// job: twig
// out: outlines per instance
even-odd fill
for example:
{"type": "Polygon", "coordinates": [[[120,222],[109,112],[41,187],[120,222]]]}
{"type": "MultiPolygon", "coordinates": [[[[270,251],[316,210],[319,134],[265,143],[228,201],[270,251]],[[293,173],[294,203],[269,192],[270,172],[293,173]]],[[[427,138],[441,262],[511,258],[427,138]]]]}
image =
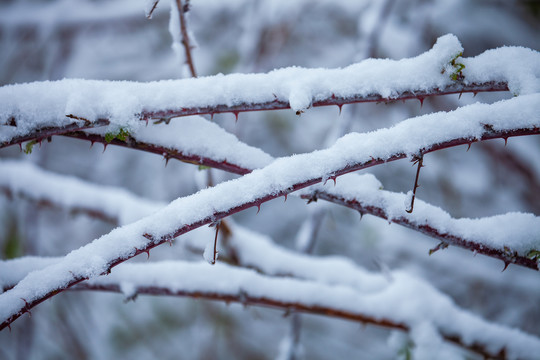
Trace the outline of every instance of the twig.
{"type": "Polygon", "coordinates": [[[422,165],[423,161],[423,155],[421,155],[415,162],[416,165],[417,163],[417,170],[414,183],[411,201],[410,205],[408,209],[406,209],[406,212],[411,213],[413,212],[414,204],[417,188],[420,186],[418,182],[419,179],[420,169],[424,166],[422,165]]]}
{"type": "Polygon", "coordinates": [[[186,0],[185,8],[182,4],[182,0],[176,0],[176,4],[178,9],[179,15],[180,27],[182,39],[182,43],[185,51],[186,61],[190,71],[192,77],[196,79],[197,75],[194,64],[191,51],[193,46],[190,44],[189,35],[187,29],[187,22],[184,14],[188,11],[189,7],[189,0],[186,0]]]}
{"type": "Polygon", "coordinates": [[[150,19],[152,18],[153,13],[157,7],[157,6],[159,2],[159,0],[154,0],[154,2],[150,10],[147,15],[147,18],[150,19]]]}

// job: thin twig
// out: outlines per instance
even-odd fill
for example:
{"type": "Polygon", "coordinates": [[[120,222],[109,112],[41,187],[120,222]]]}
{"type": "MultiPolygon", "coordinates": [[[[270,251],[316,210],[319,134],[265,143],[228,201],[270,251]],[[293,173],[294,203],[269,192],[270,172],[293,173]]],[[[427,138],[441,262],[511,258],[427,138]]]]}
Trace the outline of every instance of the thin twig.
{"type": "Polygon", "coordinates": [[[176,4],[178,8],[179,15],[180,27],[182,39],[182,43],[185,51],[186,61],[190,71],[191,76],[196,79],[197,75],[194,64],[191,51],[193,47],[190,43],[189,34],[187,28],[187,21],[185,15],[186,12],[189,8],[189,0],[186,0],[186,9],[182,4],[182,0],[176,0],[176,4]]]}
{"type": "Polygon", "coordinates": [[[415,161],[415,164],[417,164],[417,170],[414,183],[411,201],[410,205],[408,209],[406,209],[406,212],[411,213],[413,212],[414,204],[417,188],[420,186],[418,182],[419,178],[420,171],[423,166],[422,164],[423,162],[423,155],[419,155],[421,156],[415,161]]]}

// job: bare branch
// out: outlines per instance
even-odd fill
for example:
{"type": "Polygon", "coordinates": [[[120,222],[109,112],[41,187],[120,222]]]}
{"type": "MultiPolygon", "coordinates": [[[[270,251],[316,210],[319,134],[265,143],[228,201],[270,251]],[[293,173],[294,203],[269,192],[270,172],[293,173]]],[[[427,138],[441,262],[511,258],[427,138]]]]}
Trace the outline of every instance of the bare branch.
{"type": "Polygon", "coordinates": [[[195,69],[194,62],[192,56],[192,51],[193,46],[191,45],[189,36],[187,28],[187,21],[185,13],[189,10],[189,0],[187,0],[185,5],[182,5],[182,0],[176,0],[176,5],[178,9],[179,15],[180,27],[182,39],[182,44],[184,48],[186,58],[186,62],[189,68],[191,76],[194,78],[197,78],[197,74],[195,69]]]}

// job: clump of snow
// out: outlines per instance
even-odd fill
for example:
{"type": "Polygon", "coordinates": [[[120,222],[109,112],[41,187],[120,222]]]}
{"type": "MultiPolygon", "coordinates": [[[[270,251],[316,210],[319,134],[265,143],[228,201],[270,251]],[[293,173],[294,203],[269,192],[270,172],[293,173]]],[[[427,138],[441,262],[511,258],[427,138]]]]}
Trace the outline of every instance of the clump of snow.
{"type": "Polygon", "coordinates": [[[489,81],[507,81],[510,91],[516,95],[522,95],[536,93],[540,92],[540,52],[530,49],[522,47],[503,47],[495,49],[489,50],[473,58],[465,58],[461,60],[466,67],[463,71],[465,78],[464,82],[468,84],[473,83],[479,83],[489,81]]]}

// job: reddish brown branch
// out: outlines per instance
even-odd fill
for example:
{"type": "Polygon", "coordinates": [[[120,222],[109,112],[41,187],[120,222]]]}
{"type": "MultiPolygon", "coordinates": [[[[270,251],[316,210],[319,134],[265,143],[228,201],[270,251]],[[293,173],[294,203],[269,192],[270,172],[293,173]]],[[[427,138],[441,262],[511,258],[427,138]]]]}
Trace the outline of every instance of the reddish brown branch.
{"type": "Polygon", "coordinates": [[[197,77],[197,75],[194,64],[191,51],[193,47],[190,42],[188,33],[187,28],[187,22],[185,14],[189,9],[189,0],[185,0],[187,1],[184,7],[181,0],[176,0],[176,4],[178,8],[179,15],[180,27],[182,39],[182,44],[185,50],[186,62],[189,68],[191,76],[195,78],[197,77]]]}
{"type": "MultiPolygon", "coordinates": [[[[55,209],[59,210],[63,208],[63,206],[48,199],[44,198],[37,198],[33,196],[27,194],[21,191],[14,193],[12,189],[6,186],[0,185],[0,193],[2,193],[8,198],[12,200],[15,196],[24,200],[32,202],[36,207],[43,207],[55,209]]],[[[75,206],[70,206],[69,213],[74,215],[79,214],[84,214],[93,218],[99,219],[114,225],[119,225],[119,221],[118,216],[112,216],[101,210],[83,206],[75,206]]]]}
{"type": "MultiPolygon", "coordinates": [[[[176,296],[225,302],[226,303],[237,303],[247,306],[249,305],[273,308],[283,310],[287,314],[292,311],[338,318],[349,320],[396,330],[409,331],[409,327],[402,323],[387,319],[369,316],[360,312],[352,312],[339,309],[328,306],[318,305],[309,305],[298,302],[280,300],[263,296],[254,296],[244,292],[236,294],[221,294],[213,292],[193,291],[178,290],[174,291],[166,287],[152,286],[138,286],[135,291],[135,296],[140,294],[158,296],[176,296]]],[[[486,358],[497,359],[504,359],[504,349],[498,353],[492,353],[482,345],[477,343],[469,344],[465,344],[459,336],[441,333],[442,337],[446,340],[455,344],[465,349],[476,353],[486,358]]],[[[118,293],[123,293],[120,286],[116,284],[99,285],[83,282],[72,288],[74,290],[83,290],[104,291],[118,293]]]]}
{"type": "Polygon", "coordinates": [[[109,120],[105,119],[99,119],[92,123],[87,120],[85,122],[82,118],[78,118],[71,116],[67,116],[76,120],[83,120],[83,122],[79,121],[57,127],[55,126],[36,129],[26,135],[17,136],[6,142],[0,143],[0,148],[22,143],[28,141],[35,141],[39,143],[43,140],[56,135],[62,135],[76,131],[109,125],[109,120]]]}
{"type": "MultiPolygon", "coordinates": [[[[340,107],[345,104],[365,102],[382,102],[386,103],[401,100],[425,98],[426,97],[468,92],[476,93],[481,92],[508,91],[507,83],[490,83],[464,85],[457,83],[442,89],[433,89],[429,91],[405,91],[393,99],[384,98],[377,94],[365,96],[353,96],[345,98],[333,96],[329,98],[313,100],[312,107],[336,105],[340,107]]],[[[139,115],[142,120],[146,121],[150,119],[163,119],[167,122],[174,117],[202,114],[211,114],[231,112],[236,115],[241,112],[288,109],[290,108],[289,102],[277,99],[267,102],[234,105],[220,104],[213,106],[152,111],[144,111],[139,115]]],[[[86,129],[109,125],[109,119],[99,119],[92,123],[86,119],[71,114],[66,116],[85,123],[76,122],[63,126],[41,128],[23,136],[15,137],[6,142],[0,143],[0,149],[12,145],[34,140],[38,142],[55,135],[62,135],[86,129]]],[[[15,118],[7,126],[12,126],[17,123],[15,118]]],[[[185,162],[193,162],[187,156],[185,162]]],[[[195,162],[199,161],[198,157],[193,157],[195,162]]],[[[114,144],[119,145],[117,141],[113,140],[114,144]]],[[[149,152],[155,152],[151,148],[149,152]]]]}
{"type": "MultiPolygon", "coordinates": [[[[163,236],[156,238],[149,234],[142,234],[145,238],[151,240],[128,256],[124,257],[119,257],[111,261],[108,265],[108,272],[113,267],[141,253],[146,253],[151,249],[199,227],[213,223],[234,214],[251,207],[258,207],[263,203],[315,184],[323,182],[326,179],[322,177],[316,177],[294,184],[286,189],[263,195],[251,201],[234,206],[226,210],[213,213],[212,215],[190,223],[185,224],[163,236]]],[[[459,138],[432,145],[426,148],[418,150],[421,155],[430,152],[482,140],[497,138],[505,138],[515,136],[539,134],[540,128],[536,127],[529,129],[518,129],[505,131],[495,130],[490,127],[486,126],[482,135],[477,139],[459,138]]],[[[74,276],[72,279],[65,282],[63,287],[48,292],[30,302],[18,312],[12,315],[0,324],[0,330],[7,327],[20,316],[41,302],[78,283],[87,279],[79,276],[74,276]]],[[[387,162],[405,158],[407,154],[401,153],[397,153],[384,158],[372,159],[368,161],[351,164],[335,171],[332,175],[334,178],[341,175],[387,162]]],[[[496,250],[480,249],[487,255],[498,257],[496,250]]],[[[527,266],[528,263],[517,260],[513,263],[537,269],[537,267],[527,266]]],[[[455,243],[460,243],[457,239],[455,243]]]]}
{"type": "MultiPolygon", "coordinates": [[[[394,217],[390,218],[384,208],[371,205],[363,205],[358,199],[348,200],[340,196],[331,194],[326,192],[315,192],[314,197],[348,207],[358,211],[363,214],[367,213],[406,227],[442,241],[442,247],[449,244],[473,251],[473,252],[478,253],[502,260],[506,264],[515,264],[535,270],[540,270],[537,262],[524,256],[508,253],[507,251],[495,249],[489,247],[457,236],[451,233],[443,232],[428,224],[420,225],[405,217],[394,217]]],[[[313,195],[304,195],[302,197],[309,200],[313,195]]]]}
{"type": "MultiPolygon", "coordinates": [[[[417,99],[423,99],[427,97],[452,94],[488,92],[508,91],[508,85],[504,82],[490,82],[478,84],[469,84],[455,83],[441,89],[437,88],[428,90],[416,90],[406,91],[392,98],[384,98],[380,94],[362,95],[356,95],[348,97],[341,97],[333,95],[331,97],[320,99],[313,99],[312,104],[313,107],[336,105],[340,107],[346,104],[370,102],[384,103],[388,103],[400,100],[417,99]]],[[[236,114],[243,112],[274,110],[290,109],[290,105],[288,101],[282,100],[276,98],[271,101],[256,103],[244,103],[236,105],[220,104],[215,105],[190,108],[183,108],[154,111],[144,111],[140,114],[141,120],[158,119],[167,119],[184,116],[195,115],[225,113],[229,112],[236,114]]]]}
{"type": "Polygon", "coordinates": [[[229,162],[225,160],[219,161],[206,157],[194,154],[185,154],[181,151],[137,140],[131,136],[127,136],[125,141],[115,138],[108,142],[103,135],[91,134],[80,131],[68,133],[62,135],[69,137],[90,141],[92,143],[100,143],[106,145],[110,144],[151,153],[164,156],[167,161],[170,159],[176,159],[187,163],[206,166],[226,171],[232,173],[242,175],[247,174],[253,170],[248,169],[229,162]]]}

